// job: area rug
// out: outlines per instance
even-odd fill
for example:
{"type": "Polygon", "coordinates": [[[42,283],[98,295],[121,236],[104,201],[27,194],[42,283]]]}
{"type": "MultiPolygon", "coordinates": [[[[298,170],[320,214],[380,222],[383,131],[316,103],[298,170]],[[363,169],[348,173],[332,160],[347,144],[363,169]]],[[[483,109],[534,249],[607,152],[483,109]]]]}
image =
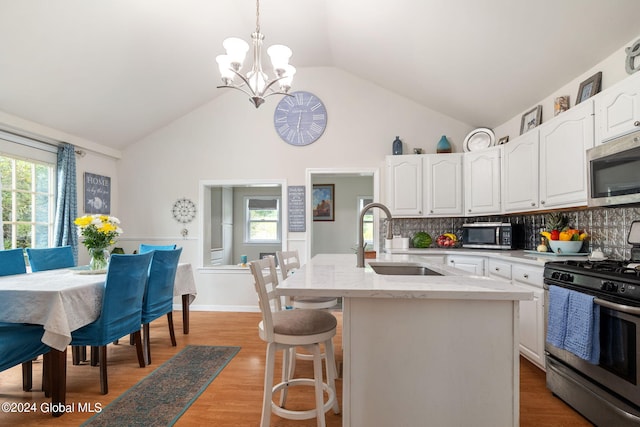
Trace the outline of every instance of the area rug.
{"type": "Polygon", "coordinates": [[[241,347],[207,346],[188,345],[181,351],[156,369],[108,405],[100,412],[85,422],[82,426],[172,426],[208,386],[239,351],[241,347]]]}

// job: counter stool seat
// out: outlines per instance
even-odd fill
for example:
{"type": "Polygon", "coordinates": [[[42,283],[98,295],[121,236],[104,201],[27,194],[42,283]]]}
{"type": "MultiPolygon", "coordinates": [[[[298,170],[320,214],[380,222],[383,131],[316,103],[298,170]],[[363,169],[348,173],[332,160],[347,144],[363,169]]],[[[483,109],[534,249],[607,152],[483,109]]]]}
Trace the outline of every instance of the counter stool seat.
{"type": "Polygon", "coordinates": [[[283,310],[281,301],[277,291],[278,279],[273,255],[260,260],[250,262],[250,268],[255,280],[255,286],[263,319],[259,324],[259,337],[267,343],[265,376],[261,426],[266,427],[270,425],[271,412],[286,419],[300,420],[316,418],[318,427],[325,427],[325,413],[331,409],[337,414],[340,412],[335,387],[335,373],[331,366],[335,366],[335,359],[332,338],[336,335],[337,321],[334,315],[325,310],[311,310],[307,309],[283,310]],[[288,387],[302,385],[315,387],[315,408],[307,410],[290,410],[285,408],[288,387]],[[314,366],[314,378],[291,378],[289,366],[296,347],[301,347],[312,354],[314,366]],[[274,376],[276,357],[276,351],[283,351],[282,381],[274,386],[274,376]],[[324,345],[327,364],[326,374],[327,382],[323,382],[321,343],[324,345]],[[273,403],[273,393],[281,392],[280,405],[273,403]],[[325,402],[324,393],[328,396],[325,402]]]}

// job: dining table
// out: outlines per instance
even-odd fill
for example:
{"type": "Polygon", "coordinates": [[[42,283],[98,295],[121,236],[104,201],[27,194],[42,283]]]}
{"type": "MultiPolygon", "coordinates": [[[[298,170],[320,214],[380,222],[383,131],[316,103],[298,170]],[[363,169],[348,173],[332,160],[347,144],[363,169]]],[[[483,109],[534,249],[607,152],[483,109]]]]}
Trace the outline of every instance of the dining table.
{"type": "MultiPolygon", "coordinates": [[[[42,324],[44,331],[41,341],[51,348],[49,359],[51,364],[50,391],[53,409],[61,407],[62,411],[52,411],[53,416],[63,415],[66,402],[66,370],[67,348],[71,341],[72,332],[96,320],[100,314],[106,275],[106,271],[93,271],[84,266],[20,274],[0,277],[0,322],[42,324]]],[[[178,268],[174,288],[174,296],[182,296],[183,316],[187,325],[184,333],[188,333],[188,306],[195,299],[196,288],[190,263],[181,263],[178,268]]]]}

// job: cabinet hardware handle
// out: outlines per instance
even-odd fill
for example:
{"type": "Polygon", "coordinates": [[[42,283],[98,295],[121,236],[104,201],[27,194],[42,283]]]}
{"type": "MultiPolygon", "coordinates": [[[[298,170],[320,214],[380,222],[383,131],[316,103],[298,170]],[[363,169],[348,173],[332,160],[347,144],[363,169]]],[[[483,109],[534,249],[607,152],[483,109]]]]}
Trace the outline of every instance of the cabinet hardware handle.
{"type": "Polygon", "coordinates": [[[640,125],[640,121],[635,121],[634,124],[634,126],[639,127],[640,125]]]}
{"type": "Polygon", "coordinates": [[[541,201],[541,204],[544,205],[545,203],[545,201],[541,201]]]}
{"type": "Polygon", "coordinates": [[[501,270],[497,267],[495,267],[495,271],[499,271],[501,270]]]}
{"type": "Polygon", "coordinates": [[[526,280],[527,278],[528,280],[529,276],[528,274],[524,274],[523,276],[526,280]]]}
{"type": "Polygon", "coordinates": [[[431,210],[430,209],[430,213],[433,213],[435,211],[431,210]]]}
{"type": "Polygon", "coordinates": [[[472,212],[472,210],[470,209],[468,209],[468,212],[472,212]]]}
{"type": "Polygon", "coordinates": [[[531,206],[534,207],[536,206],[535,202],[531,202],[531,206]]]}

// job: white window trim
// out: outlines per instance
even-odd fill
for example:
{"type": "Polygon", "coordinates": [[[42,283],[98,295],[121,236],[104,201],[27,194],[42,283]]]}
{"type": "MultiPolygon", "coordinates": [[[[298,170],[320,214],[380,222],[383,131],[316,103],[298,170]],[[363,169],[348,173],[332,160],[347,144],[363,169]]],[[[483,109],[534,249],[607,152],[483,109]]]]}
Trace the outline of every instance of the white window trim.
{"type": "Polygon", "coordinates": [[[270,196],[261,195],[257,196],[244,196],[243,207],[244,205],[244,244],[281,244],[281,238],[270,240],[253,240],[249,238],[250,232],[249,233],[250,226],[248,202],[250,200],[277,200],[278,211],[277,228],[277,236],[282,236],[282,201],[280,196],[270,196]]]}

